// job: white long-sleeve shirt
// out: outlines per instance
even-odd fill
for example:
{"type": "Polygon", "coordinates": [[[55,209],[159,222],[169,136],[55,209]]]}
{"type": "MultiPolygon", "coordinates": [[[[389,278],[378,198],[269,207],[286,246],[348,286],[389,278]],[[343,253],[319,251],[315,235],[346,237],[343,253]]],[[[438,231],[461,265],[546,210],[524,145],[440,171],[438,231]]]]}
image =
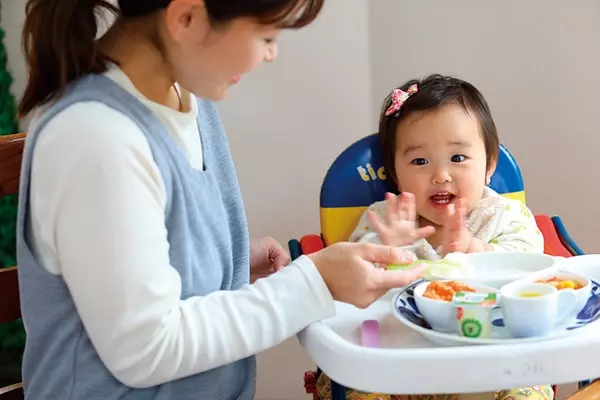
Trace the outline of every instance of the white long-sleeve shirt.
{"type": "MultiPolygon", "coordinates": [[[[34,252],[48,271],[65,278],[83,323],[100,357],[116,378],[133,387],[152,386],[211,369],[262,351],[283,341],[313,322],[333,315],[335,309],[332,297],[314,264],[306,257],[302,257],[280,272],[237,291],[217,292],[181,301],[181,279],[170,263],[164,213],[166,197],[165,186],[144,135],[136,124],[119,112],[97,102],[83,102],[72,105],[53,118],[41,132],[34,151],[31,177],[29,230],[34,252]]],[[[150,101],[140,94],[121,70],[113,66],[106,75],[134,95],[155,113],[174,137],[194,168],[202,167],[202,150],[196,119],[197,107],[192,97],[189,112],[182,113],[150,101]]]]}

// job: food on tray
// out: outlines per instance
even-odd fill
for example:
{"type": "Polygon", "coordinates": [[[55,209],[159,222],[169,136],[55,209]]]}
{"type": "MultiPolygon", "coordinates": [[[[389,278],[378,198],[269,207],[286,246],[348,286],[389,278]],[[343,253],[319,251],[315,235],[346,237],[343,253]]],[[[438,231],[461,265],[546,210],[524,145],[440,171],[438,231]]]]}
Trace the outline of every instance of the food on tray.
{"type": "Polygon", "coordinates": [[[460,292],[476,292],[475,289],[465,284],[455,281],[432,281],[427,287],[423,294],[423,298],[424,297],[436,300],[440,300],[444,301],[451,302],[455,293],[460,292]]]}
{"type": "Polygon", "coordinates": [[[443,259],[434,261],[428,260],[417,260],[409,264],[392,264],[387,266],[388,270],[409,269],[417,265],[423,264],[427,267],[422,277],[427,280],[438,279],[465,279],[471,277],[473,271],[473,267],[455,254],[449,254],[443,259]]]}
{"type": "Polygon", "coordinates": [[[526,292],[518,294],[518,297],[523,298],[531,298],[540,297],[545,295],[544,293],[536,292],[526,292]]]}
{"type": "Polygon", "coordinates": [[[491,314],[493,309],[497,304],[496,293],[473,293],[459,292],[453,295],[452,301],[456,308],[456,316],[458,328],[458,335],[471,338],[490,338],[492,335],[492,327],[491,314]]]}
{"type": "Polygon", "coordinates": [[[549,284],[555,286],[558,290],[567,289],[571,289],[578,290],[584,286],[580,283],[571,279],[562,279],[558,277],[552,277],[545,279],[537,280],[536,283],[544,283],[549,284]]]}

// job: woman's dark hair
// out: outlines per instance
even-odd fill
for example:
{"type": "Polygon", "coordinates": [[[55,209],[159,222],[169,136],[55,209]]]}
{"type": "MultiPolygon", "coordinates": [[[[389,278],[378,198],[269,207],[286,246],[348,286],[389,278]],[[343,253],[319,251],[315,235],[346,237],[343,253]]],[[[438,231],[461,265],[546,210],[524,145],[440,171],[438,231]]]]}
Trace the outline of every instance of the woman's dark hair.
{"type": "MultiPolygon", "coordinates": [[[[106,69],[108,60],[100,51],[97,43],[98,19],[104,12],[119,14],[119,10],[107,0],[28,0],[26,8],[26,17],[22,35],[23,47],[28,66],[29,79],[24,95],[19,105],[19,114],[23,116],[38,106],[47,102],[60,95],[69,83],[89,73],[103,73],[106,69]]],[[[274,24],[286,28],[301,28],[312,22],[318,15],[325,0],[203,0],[212,25],[224,24],[239,17],[251,17],[266,25],[274,24]]],[[[166,8],[172,0],[119,0],[120,16],[125,19],[142,17],[166,8]]]]}
{"type": "Polygon", "coordinates": [[[449,105],[458,105],[477,118],[485,146],[487,167],[492,166],[497,160],[499,148],[499,140],[496,127],[488,105],[481,93],[472,84],[457,78],[437,74],[433,74],[421,80],[410,80],[398,88],[406,92],[413,85],[417,85],[418,91],[408,97],[399,110],[386,117],[386,112],[392,104],[392,92],[387,96],[383,103],[379,126],[379,132],[383,163],[386,174],[397,187],[397,175],[395,167],[395,155],[398,135],[397,128],[400,123],[415,112],[424,112],[436,110],[449,105]]]}

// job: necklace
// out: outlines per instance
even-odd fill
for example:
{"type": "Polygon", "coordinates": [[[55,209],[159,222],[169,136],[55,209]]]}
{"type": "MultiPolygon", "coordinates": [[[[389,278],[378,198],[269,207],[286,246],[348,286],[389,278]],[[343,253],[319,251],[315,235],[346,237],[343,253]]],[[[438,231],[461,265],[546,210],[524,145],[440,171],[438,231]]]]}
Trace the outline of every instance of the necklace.
{"type": "Polygon", "coordinates": [[[180,92],[176,84],[174,82],[173,87],[178,97],[178,103],[179,101],[178,110],[179,112],[183,112],[183,106],[182,97],[180,92]]]}

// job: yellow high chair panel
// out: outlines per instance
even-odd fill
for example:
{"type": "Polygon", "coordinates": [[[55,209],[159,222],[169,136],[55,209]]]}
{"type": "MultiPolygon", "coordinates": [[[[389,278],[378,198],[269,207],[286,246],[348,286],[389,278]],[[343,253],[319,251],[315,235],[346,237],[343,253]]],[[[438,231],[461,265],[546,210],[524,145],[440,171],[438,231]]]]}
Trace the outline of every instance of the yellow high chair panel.
{"type": "MultiPolygon", "coordinates": [[[[379,138],[377,134],[372,134],[354,143],[347,148],[338,156],[329,169],[322,184],[320,196],[320,209],[321,231],[325,246],[347,240],[358,223],[361,216],[371,204],[383,200],[386,192],[398,193],[396,189],[388,178],[382,165],[379,138]]],[[[521,171],[515,159],[502,144],[499,150],[498,164],[489,186],[503,196],[525,202],[524,186],[521,171]]]]}

